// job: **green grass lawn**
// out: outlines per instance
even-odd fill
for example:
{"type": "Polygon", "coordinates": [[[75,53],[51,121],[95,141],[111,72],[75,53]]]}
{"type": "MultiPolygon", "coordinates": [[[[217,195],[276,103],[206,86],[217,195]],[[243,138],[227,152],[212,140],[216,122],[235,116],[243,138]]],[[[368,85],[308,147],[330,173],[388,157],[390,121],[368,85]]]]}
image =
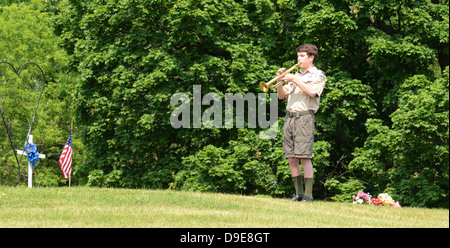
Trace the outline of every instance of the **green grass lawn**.
{"type": "Polygon", "coordinates": [[[281,227],[296,228],[325,228],[334,227],[357,228],[361,227],[406,228],[449,228],[449,209],[400,208],[366,205],[355,205],[351,203],[344,203],[317,201],[311,204],[295,202],[291,202],[287,199],[279,199],[267,197],[257,197],[222,194],[213,194],[164,190],[147,190],[75,187],[45,188],[38,188],[10,187],[0,186],[0,227],[72,227],[137,228],[141,227],[220,228],[277,228],[281,227]]]}

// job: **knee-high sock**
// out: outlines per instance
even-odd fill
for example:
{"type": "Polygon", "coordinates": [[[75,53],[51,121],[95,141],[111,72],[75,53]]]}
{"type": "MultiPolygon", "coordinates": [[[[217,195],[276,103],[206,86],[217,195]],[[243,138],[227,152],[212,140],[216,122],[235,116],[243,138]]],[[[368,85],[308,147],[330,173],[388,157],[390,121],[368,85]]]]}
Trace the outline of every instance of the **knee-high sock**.
{"type": "Polygon", "coordinates": [[[303,197],[304,193],[302,177],[300,174],[300,176],[292,177],[294,183],[296,194],[297,195],[301,197],[303,197]]]}
{"type": "Polygon", "coordinates": [[[309,197],[309,198],[313,199],[312,191],[314,180],[313,178],[304,178],[305,182],[305,196],[309,197]]]}

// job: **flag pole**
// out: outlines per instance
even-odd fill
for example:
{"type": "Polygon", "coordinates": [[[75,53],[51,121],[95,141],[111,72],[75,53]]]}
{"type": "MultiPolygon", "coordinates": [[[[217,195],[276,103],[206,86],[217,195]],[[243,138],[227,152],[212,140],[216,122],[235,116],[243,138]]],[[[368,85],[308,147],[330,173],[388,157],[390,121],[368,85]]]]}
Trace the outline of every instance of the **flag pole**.
{"type": "MultiPolygon", "coordinates": [[[[71,186],[71,172],[69,175],[69,189],[71,186]]],[[[71,133],[73,130],[73,119],[71,122],[71,133]]],[[[70,172],[72,171],[71,169],[70,172]]]]}

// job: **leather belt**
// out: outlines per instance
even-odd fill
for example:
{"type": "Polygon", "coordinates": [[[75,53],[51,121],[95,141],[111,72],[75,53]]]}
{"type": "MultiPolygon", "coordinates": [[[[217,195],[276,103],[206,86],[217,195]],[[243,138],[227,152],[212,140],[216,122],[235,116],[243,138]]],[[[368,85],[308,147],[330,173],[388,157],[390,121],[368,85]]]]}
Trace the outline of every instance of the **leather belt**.
{"type": "Polygon", "coordinates": [[[306,110],[308,111],[292,112],[288,112],[288,116],[291,117],[297,117],[309,114],[313,114],[312,115],[315,113],[311,110],[306,110]]]}

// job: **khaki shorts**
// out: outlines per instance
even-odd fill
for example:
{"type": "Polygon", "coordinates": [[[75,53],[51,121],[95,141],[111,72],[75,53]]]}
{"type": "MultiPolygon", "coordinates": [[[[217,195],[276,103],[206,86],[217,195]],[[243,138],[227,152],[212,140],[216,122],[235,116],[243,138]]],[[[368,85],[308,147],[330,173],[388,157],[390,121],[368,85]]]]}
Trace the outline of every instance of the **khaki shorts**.
{"type": "Polygon", "coordinates": [[[283,144],[283,153],[284,157],[289,158],[293,157],[300,158],[312,158],[313,150],[314,136],[315,122],[315,118],[313,113],[309,113],[295,117],[289,117],[289,113],[287,113],[284,125],[283,144]]]}

